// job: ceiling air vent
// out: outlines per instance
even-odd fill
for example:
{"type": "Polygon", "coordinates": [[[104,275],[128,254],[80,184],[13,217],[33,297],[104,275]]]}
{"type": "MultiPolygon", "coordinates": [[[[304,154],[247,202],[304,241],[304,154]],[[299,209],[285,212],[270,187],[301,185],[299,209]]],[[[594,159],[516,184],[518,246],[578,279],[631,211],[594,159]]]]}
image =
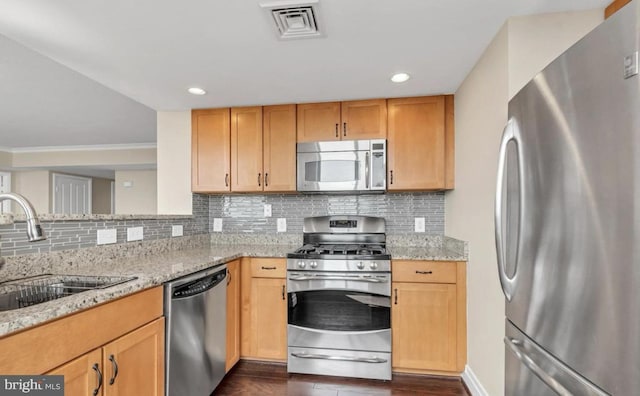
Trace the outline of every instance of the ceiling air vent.
{"type": "Polygon", "coordinates": [[[261,7],[268,11],[270,19],[275,23],[277,35],[281,39],[292,39],[322,37],[322,34],[319,29],[318,1],[307,1],[303,3],[296,1],[283,1],[279,2],[261,3],[261,7]]]}

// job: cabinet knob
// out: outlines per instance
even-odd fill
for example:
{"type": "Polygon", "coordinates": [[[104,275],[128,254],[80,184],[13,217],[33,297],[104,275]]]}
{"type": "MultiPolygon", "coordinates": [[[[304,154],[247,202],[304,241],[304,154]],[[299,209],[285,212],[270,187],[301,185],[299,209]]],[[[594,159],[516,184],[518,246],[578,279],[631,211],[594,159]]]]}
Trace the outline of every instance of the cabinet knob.
{"type": "Polygon", "coordinates": [[[390,184],[393,184],[393,170],[390,170],[390,184]]]}
{"type": "Polygon", "coordinates": [[[258,186],[261,186],[261,173],[258,173],[258,186]]]}
{"type": "Polygon", "coordinates": [[[337,122],[335,125],[335,137],[338,138],[339,136],[339,125],[337,122]]]}
{"type": "Polygon", "coordinates": [[[264,184],[266,188],[268,185],[268,173],[265,173],[264,178],[264,184]]]}
{"type": "Polygon", "coordinates": [[[397,305],[398,303],[398,290],[396,287],[394,290],[394,305],[397,305]]]}
{"type": "Polygon", "coordinates": [[[347,124],[345,121],[343,124],[343,136],[347,137],[345,136],[347,136],[347,124]]]}
{"type": "Polygon", "coordinates": [[[228,187],[229,185],[229,175],[227,172],[225,175],[225,186],[228,187]]]}
{"type": "Polygon", "coordinates": [[[285,285],[282,285],[282,300],[285,300],[286,298],[286,294],[285,285]]]}

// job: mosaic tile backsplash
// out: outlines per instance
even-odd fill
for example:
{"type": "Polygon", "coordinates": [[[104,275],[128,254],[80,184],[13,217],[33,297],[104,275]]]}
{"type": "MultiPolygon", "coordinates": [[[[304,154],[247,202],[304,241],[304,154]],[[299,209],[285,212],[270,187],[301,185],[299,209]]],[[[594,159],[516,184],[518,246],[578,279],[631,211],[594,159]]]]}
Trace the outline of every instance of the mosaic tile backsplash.
{"type": "Polygon", "coordinates": [[[194,194],[193,199],[193,218],[155,219],[124,220],[84,221],[43,221],[41,224],[47,236],[46,240],[33,243],[27,241],[26,222],[17,222],[13,224],[0,226],[0,252],[3,257],[34,253],[44,253],[63,250],[93,247],[97,245],[97,229],[117,229],[117,244],[126,242],[127,227],[144,227],[144,240],[153,240],[171,238],[171,225],[183,225],[183,235],[188,236],[209,233],[209,196],[194,194]]]}
{"type": "Polygon", "coordinates": [[[445,221],[444,192],[435,193],[392,193],[371,195],[218,195],[209,197],[209,231],[213,232],[214,218],[222,218],[222,231],[232,233],[277,233],[277,218],[287,218],[287,233],[301,234],[304,217],[343,214],[352,214],[376,216],[386,218],[387,234],[395,234],[414,233],[414,217],[425,217],[426,234],[444,235],[445,221]],[[271,204],[272,217],[264,217],[264,204],[271,204]]]}

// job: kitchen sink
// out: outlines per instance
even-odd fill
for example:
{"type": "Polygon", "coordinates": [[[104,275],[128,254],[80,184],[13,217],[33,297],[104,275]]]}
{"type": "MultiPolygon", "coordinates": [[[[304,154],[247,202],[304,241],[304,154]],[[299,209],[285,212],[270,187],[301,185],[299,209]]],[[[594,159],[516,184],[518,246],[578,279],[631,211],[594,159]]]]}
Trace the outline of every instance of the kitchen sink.
{"type": "Polygon", "coordinates": [[[4,282],[0,284],[0,311],[6,311],[25,307],[91,290],[103,289],[136,279],[138,277],[98,276],[72,275],[60,275],[46,274],[37,276],[4,282]]]}

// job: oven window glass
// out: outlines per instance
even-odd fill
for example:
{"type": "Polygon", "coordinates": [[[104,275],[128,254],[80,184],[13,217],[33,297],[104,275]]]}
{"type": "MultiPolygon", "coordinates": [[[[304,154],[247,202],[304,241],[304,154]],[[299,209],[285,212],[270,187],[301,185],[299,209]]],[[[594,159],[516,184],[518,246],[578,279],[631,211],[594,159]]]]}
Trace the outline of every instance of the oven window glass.
{"type": "Polygon", "coordinates": [[[305,163],[305,181],[310,182],[354,182],[359,180],[359,162],[356,160],[328,160],[324,159],[320,161],[310,161],[305,163]]]}
{"type": "Polygon", "coordinates": [[[292,325],[323,330],[344,331],[364,331],[390,329],[390,297],[358,292],[339,290],[322,290],[316,291],[292,292],[288,294],[288,323],[292,325]]]}

